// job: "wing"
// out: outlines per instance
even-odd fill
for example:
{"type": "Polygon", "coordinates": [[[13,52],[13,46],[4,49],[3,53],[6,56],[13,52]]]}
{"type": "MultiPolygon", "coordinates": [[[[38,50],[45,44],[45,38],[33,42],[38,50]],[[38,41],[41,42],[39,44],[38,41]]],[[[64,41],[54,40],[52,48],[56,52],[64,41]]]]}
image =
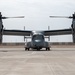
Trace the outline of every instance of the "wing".
{"type": "Polygon", "coordinates": [[[19,30],[3,30],[3,33],[1,34],[6,35],[10,35],[23,36],[30,36],[32,31],[19,30]]]}
{"type": "Polygon", "coordinates": [[[52,30],[44,31],[44,35],[47,36],[59,35],[72,34],[72,29],[64,29],[60,30],[52,30]]]}

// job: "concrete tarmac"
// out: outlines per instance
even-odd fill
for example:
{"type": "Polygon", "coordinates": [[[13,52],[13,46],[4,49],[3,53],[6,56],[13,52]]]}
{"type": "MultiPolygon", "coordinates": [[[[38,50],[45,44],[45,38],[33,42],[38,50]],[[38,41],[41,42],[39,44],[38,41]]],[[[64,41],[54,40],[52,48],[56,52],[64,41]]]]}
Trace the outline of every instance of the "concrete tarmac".
{"type": "Polygon", "coordinates": [[[75,48],[51,48],[51,51],[44,51],[46,50],[38,51],[24,51],[24,48],[0,48],[0,75],[75,75],[75,48]]]}

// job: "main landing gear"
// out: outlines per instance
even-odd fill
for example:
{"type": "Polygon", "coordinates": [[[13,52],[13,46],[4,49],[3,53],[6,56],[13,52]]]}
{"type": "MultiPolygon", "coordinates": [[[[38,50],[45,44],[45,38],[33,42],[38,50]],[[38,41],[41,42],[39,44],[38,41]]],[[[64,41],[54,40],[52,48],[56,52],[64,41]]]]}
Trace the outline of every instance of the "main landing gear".
{"type": "MultiPolygon", "coordinates": [[[[48,47],[47,46],[46,51],[50,51],[50,47],[48,47]]],[[[25,51],[29,51],[30,48],[27,48],[26,46],[25,51]]],[[[37,48],[37,51],[40,51],[40,48],[37,48]]]]}
{"type": "Polygon", "coordinates": [[[26,51],[28,50],[29,52],[29,48],[25,48],[25,52],[26,51]]]}
{"type": "Polygon", "coordinates": [[[50,50],[49,46],[47,49],[46,47],[46,51],[50,51],[50,50]]]}

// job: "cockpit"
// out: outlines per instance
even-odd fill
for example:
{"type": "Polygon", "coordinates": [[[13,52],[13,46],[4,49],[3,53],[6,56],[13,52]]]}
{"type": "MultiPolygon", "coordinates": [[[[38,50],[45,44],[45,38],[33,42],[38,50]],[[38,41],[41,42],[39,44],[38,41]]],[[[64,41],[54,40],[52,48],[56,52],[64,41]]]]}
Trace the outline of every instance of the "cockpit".
{"type": "Polygon", "coordinates": [[[44,40],[44,36],[42,35],[41,35],[35,34],[37,35],[33,35],[32,40],[33,41],[37,42],[42,41],[44,40]]]}

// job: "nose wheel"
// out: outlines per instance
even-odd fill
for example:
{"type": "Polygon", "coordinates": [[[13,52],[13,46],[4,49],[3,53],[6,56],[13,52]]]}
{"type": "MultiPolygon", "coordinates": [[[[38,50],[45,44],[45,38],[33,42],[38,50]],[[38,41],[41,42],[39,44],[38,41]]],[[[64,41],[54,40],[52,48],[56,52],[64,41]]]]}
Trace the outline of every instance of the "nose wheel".
{"type": "Polygon", "coordinates": [[[37,51],[40,51],[40,48],[37,48],[37,51]]]}

